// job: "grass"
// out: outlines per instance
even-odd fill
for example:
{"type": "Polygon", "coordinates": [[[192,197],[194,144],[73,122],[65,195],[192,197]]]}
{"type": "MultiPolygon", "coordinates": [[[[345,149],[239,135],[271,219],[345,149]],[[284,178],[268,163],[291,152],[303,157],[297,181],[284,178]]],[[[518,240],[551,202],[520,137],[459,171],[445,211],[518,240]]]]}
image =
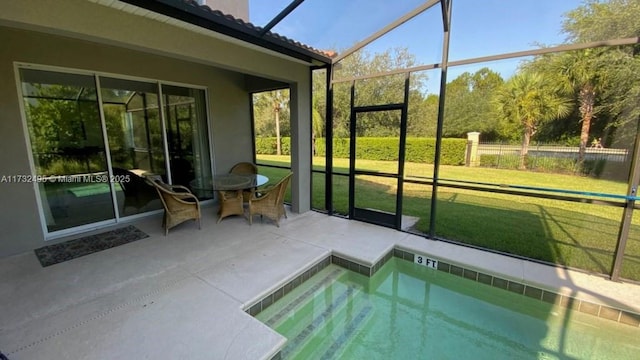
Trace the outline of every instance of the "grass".
{"type": "MultiPolygon", "coordinates": [[[[617,207],[472,190],[458,189],[440,186],[438,190],[435,230],[436,236],[451,240],[602,274],[610,273],[622,215],[622,207],[617,207]]],[[[628,186],[624,183],[578,176],[500,169],[443,166],[440,170],[440,178],[486,183],[517,185],[619,195],[625,194],[628,186]]],[[[358,176],[356,206],[395,212],[396,179],[365,176],[358,176]]],[[[414,229],[429,234],[429,225],[432,188],[428,185],[405,183],[403,197],[403,214],[420,218],[414,229]]],[[[640,282],[640,216],[634,216],[620,276],[640,282]]],[[[334,210],[344,214],[348,213],[348,177],[334,174],[334,210]]],[[[314,174],[312,196],[313,208],[324,209],[324,174],[314,174]]],[[[432,165],[411,163],[405,163],[406,178],[419,179],[432,177],[432,165]]],[[[386,172],[396,172],[397,164],[393,162],[358,160],[358,168],[386,172]]],[[[258,155],[258,163],[288,167],[290,158],[283,156],[258,155]]],[[[262,167],[260,171],[266,174],[276,182],[287,170],[262,167]]],[[[335,172],[348,174],[348,159],[334,159],[335,172]]],[[[323,170],[324,158],[314,158],[314,169],[323,170]]]]}

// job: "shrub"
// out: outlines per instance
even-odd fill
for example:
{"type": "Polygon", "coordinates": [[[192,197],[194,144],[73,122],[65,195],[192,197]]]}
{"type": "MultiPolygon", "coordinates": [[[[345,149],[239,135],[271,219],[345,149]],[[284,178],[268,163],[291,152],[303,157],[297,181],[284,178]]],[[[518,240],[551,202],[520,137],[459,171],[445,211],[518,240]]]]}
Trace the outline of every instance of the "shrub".
{"type": "MultiPolygon", "coordinates": [[[[525,165],[527,170],[542,172],[569,173],[575,173],[577,170],[575,160],[570,158],[540,157],[528,155],[525,158],[525,165]]],[[[492,155],[484,154],[480,156],[480,166],[485,167],[491,167],[503,169],[519,169],[520,161],[520,155],[514,154],[492,155]]]]}
{"type": "Polygon", "coordinates": [[[37,173],[41,175],[67,175],[84,173],[89,172],[86,162],[78,160],[68,159],[58,159],[51,162],[45,167],[37,167],[37,173]]]}
{"type": "Polygon", "coordinates": [[[489,167],[505,169],[518,169],[519,165],[520,159],[519,155],[501,155],[485,154],[481,154],[480,157],[480,167],[489,167]]]}
{"type": "MultiPolygon", "coordinates": [[[[378,137],[367,137],[365,138],[358,138],[358,147],[356,157],[360,159],[387,161],[398,161],[398,138],[386,137],[382,138],[378,137]]],[[[406,147],[406,161],[421,163],[432,163],[435,156],[435,138],[407,138],[406,147]]],[[[467,142],[465,139],[443,139],[441,151],[441,164],[446,165],[463,165],[465,161],[466,146],[467,142]]],[[[346,138],[334,138],[333,143],[333,153],[335,158],[348,158],[350,151],[350,139],[346,138]]],[[[260,138],[256,140],[256,151],[260,154],[275,154],[275,138],[260,138]]],[[[315,140],[316,156],[325,156],[326,152],[326,138],[318,138],[315,140]]]]}
{"type": "MultiPolygon", "coordinates": [[[[256,152],[257,154],[272,155],[277,155],[276,137],[260,137],[255,139],[256,152]]],[[[281,155],[290,155],[290,145],[291,141],[290,137],[281,137],[281,155]]]]}
{"type": "Polygon", "coordinates": [[[564,173],[569,174],[573,174],[578,172],[578,165],[574,159],[570,158],[541,157],[540,157],[528,157],[527,162],[527,168],[537,171],[542,172],[564,173]]]}

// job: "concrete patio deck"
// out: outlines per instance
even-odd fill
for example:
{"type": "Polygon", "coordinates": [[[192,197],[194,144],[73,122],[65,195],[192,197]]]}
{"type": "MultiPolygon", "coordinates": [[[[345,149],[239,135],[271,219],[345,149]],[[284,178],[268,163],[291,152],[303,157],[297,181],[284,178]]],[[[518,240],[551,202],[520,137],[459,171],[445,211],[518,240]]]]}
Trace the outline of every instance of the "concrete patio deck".
{"type": "Polygon", "coordinates": [[[40,265],[32,251],[0,260],[0,350],[11,359],[213,359],[270,359],[287,340],[242,310],[332,253],[371,266],[395,247],[430,255],[441,260],[538,286],[583,299],[640,313],[640,286],[609,281],[598,276],[552,267],[432,240],[376,226],[317,213],[291,214],[277,227],[267,220],[262,223],[258,220],[251,227],[242,217],[230,217],[216,225],[214,207],[204,207],[201,231],[191,222],[173,228],[165,238],[160,225],[160,216],[148,217],[133,224],[148,234],[148,238],[44,268],[40,265]]]}

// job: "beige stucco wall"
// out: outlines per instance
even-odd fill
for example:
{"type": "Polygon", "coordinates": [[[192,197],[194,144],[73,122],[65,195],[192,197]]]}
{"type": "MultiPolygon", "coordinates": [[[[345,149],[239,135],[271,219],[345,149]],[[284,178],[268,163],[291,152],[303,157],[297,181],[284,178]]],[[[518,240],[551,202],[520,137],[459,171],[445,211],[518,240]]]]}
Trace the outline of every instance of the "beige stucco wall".
{"type": "MultiPolygon", "coordinates": [[[[251,158],[251,140],[249,136],[251,127],[248,96],[244,88],[244,75],[214,68],[137,52],[125,49],[101,45],[37,33],[0,28],[0,42],[6,45],[0,55],[0,100],[2,111],[0,118],[0,173],[7,175],[32,173],[28,161],[26,137],[23,128],[23,120],[20,112],[18,91],[16,85],[13,61],[96,71],[191,84],[208,87],[211,125],[213,129],[212,141],[214,145],[216,167],[227,170],[233,162],[251,158]]],[[[0,198],[8,200],[5,204],[13,204],[0,209],[0,228],[5,229],[0,236],[0,254],[14,253],[27,247],[42,246],[43,236],[37,209],[35,192],[32,184],[0,184],[0,198]]]]}
{"type": "MultiPolygon", "coordinates": [[[[308,76],[308,67],[300,63],[292,63],[291,59],[277,58],[272,51],[256,51],[257,47],[224,37],[215,37],[211,31],[200,28],[195,29],[201,33],[178,26],[178,20],[168,20],[162,17],[155,19],[126,12],[85,0],[40,0],[36,1],[0,1],[0,26],[17,27],[107,44],[115,45],[141,51],[178,58],[287,82],[298,81],[308,76]]],[[[116,3],[120,6],[131,7],[123,3],[116,3]]]]}
{"type": "Polygon", "coordinates": [[[237,18],[243,19],[245,21],[249,21],[249,7],[248,0],[202,0],[198,2],[208,6],[213,9],[221,10],[224,13],[232,15],[237,18]]]}
{"type": "MultiPolygon", "coordinates": [[[[183,56],[169,57],[147,52],[44,33],[5,27],[0,27],[0,118],[0,175],[31,174],[27,146],[15,77],[14,62],[19,62],[93,71],[189,84],[207,87],[215,166],[217,171],[226,172],[235,162],[253,159],[249,102],[246,78],[244,74],[209,65],[202,61],[197,62],[185,61],[183,56]]],[[[36,201],[36,194],[33,184],[0,184],[0,198],[3,205],[0,211],[0,257],[6,256],[39,247],[53,242],[45,242],[36,201]]],[[[251,72],[256,74],[265,69],[266,76],[273,76],[286,61],[282,59],[265,57],[263,66],[256,66],[251,72]]],[[[304,122],[309,122],[308,110],[294,112],[292,108],[292,117],[304,122]]],[[[301,87],[307,90],[303,96],[309,96],[308,69],[303,74],[301,87]]],[[[294,193],[298,199],[302,193],[308,194],[308,188],[302,189],[299,184],[294,184],[294,193]]],[[[308,201],[304,201],[295,209],[305,211],[311,206],[308,201]]],[[[234,47],[228,47],[226,56],[231,56],[234,47]]],[[[293,165],[295,172],[302,165],[297,163],[293,165]]],[[[289,79],[289,83],[298,84],[294,80],[289,79]]],[[[244,50],[239,49],[241,58],[244,50]]]]}

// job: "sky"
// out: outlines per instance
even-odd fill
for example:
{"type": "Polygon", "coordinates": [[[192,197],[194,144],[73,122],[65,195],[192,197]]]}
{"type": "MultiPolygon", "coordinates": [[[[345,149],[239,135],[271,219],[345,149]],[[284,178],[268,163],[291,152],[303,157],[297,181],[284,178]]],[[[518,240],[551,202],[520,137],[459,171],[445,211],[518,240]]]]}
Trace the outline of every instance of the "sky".
{"type": "MultiPolygon", "coordinates": [[[[564,13],[581,5],[581,0],[453,0],[449,61],[459,60],[538,48],[539,44],[556,45],[563,43],[567,36],[561,32],[564,13]]],[[[271,31],[319,49],[343,51],[374,33],[401,16],[422,4],[425,0],[306,0],[271,31]]],[[[440,5],[437,5],[364,48],[370,53],[381,52],[392,47],[405,47],[416,56],[418,65],[440,63],[443,40],[442,19],[440,5]]],[[[289,4],[291,0],[249,0],[250,22],[262,27],[289,4]]],[[[448,79],[451,80],[464,71],[474,71],[486,65],[508,78],[513,74],[520,59],[449,68],[448,79]]],[[[432,82],[428,87],[437,86],[435,76],[431,76],[432,82]]]]}

